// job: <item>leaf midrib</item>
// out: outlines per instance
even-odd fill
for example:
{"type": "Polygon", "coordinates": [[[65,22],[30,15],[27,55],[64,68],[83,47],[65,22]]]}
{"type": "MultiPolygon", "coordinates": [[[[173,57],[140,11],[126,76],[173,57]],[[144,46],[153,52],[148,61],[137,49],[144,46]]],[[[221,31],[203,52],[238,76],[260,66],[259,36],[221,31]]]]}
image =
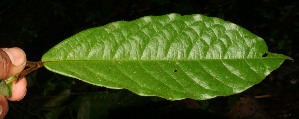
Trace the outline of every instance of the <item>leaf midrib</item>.
{"type": "Polygon", "coordinates": [[[204,61],[217,60],[221,61],[226,60],[260,60],[275,59],[286,59],[282,57],[263,57],[261,58],[246,58],[240,59],[242,58],[234,59],[195,59],[197,60],[190,59],[192,60],[188,59],[183,59],[175,60],[171,59],[167,60],[125,60],[127,59],[123,60],[119,59],[113,60],[115,59],[107,60],[92,60],[88,59],[84,60],[47,60],[42,62],[46,62],[44,63],[48,62],[72,62],[76,61],[81,62],[91,62],[106,61],[117,61],[115,62],[120,61],[130,62],[139,61],[149,61],[153,62],[168,61],[191,61],[189,62],[196,61],[204,61]]]}

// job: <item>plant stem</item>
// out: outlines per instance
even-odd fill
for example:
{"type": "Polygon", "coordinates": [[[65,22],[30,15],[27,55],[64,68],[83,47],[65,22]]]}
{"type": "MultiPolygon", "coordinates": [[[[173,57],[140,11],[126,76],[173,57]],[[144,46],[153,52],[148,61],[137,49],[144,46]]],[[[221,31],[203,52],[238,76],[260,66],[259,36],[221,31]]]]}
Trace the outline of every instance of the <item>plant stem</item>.
{"type": "Polygon", "coordinates": [[[28,74],[42,67],[43,67],[43,62],[41,61],[35,62],[27,61],[26,63],[26,67],[28,67],[28,68],[24,70],[19,74],[17,76],[17,81],[22,78],[26,76],[28,74]]]}

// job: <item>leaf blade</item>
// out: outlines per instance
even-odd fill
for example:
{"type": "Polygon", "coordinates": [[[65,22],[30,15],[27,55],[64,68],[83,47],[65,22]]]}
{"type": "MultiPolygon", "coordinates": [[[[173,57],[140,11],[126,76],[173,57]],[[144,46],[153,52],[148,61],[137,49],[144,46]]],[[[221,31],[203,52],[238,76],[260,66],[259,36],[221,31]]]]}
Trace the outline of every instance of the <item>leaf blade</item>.
{"type": "Polygon", "coordinates": [[[116,22],[100,27],[89,29],[67,39],[56,46],[46,53],[41,59],[45,64],[46,68],[54,72],[82,80],[95,85],[118,89],[124,88],[141,95],[147,96],[152,95],[174,100],[186,98],[190,98],[202,100],[210,98],[238,93],[258,83],[273,70],[277,68],[287,57],[283,55],[268,53],[268,57],[261,57],[264,53],[268,52],[266,44],[262,39],[246,30],[236,25],[217,18],[213,18],[200,15],[195,15],[181,16],[177,14],[169,14],[162,16],[155,16],[145,17],[129,22],[116,22]],[[255,76],[252,80],[251,76],[255,76]]]}

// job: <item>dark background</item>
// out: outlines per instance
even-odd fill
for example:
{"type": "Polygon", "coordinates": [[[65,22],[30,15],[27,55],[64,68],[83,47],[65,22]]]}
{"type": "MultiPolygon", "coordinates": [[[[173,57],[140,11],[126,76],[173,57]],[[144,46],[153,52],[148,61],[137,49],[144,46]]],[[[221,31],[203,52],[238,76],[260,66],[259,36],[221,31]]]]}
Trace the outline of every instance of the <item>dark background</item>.
{"type": "Polygon", "coordinates": [[[111,22],[122,20],[133,20],[140,17],[150,15],[162,15],[170,13],[179,13],[183,15],[192,14],[203,14],[209,16],[218,17],[237,24],[243,27],[264,39],[268,45],[270,52],[280,53],[292,57],[294,61],[286,61],[280,68],[273,72],[261,83],[240,94],[226,97],[218,97],[214,99],[202,101],[197,101],[189,99],[178,101],[169,101],[154,97],[141,97],[124,90],[112,90],[87,84],[75,79],[68,78],[48,71],[43,68],[31,74],[27,77],[29,82],[27,95],[21,102],[9,102],[10,108],[7,118],[22,118],[26,119],[41,118],[80,118],[84,119],[91,118],[114,118],[118,116],[133,118],[169,118],[174,116],[178,117],[191,118],[205,117],[214,118],[258,118],[291,119],[299,118],[299,71],[299,66],[297,61],[299,56],[299,47],[296,41],[299,37],[299,6],[296,0],[179,0],[79,0],[0,0],[0,47],[20,47],[26,52],[28,60],[33,61],[39,61],[44,53],[56,44],[72,35],[88,28],[101,26],[111,22]]]}

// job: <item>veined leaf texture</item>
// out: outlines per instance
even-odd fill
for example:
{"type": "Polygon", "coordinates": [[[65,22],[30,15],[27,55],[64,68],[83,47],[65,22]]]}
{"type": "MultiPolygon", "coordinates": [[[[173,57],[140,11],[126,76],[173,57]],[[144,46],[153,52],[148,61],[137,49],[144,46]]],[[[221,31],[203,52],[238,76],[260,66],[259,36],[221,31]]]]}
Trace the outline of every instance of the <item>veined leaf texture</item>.
{"type": "Polygon", "coordinates": [[[186,98],[201,100],[209,99],[218,96],[225,96],[239,93],[260,82],[272,71],[278,68],[288,57],[280,54],[276,54],[268,52],[267,46],[263,39],[255,35],[243,28],[237,25],[218,18],[210,17],[198,14],[182,16],[178,14],[168,14],[161,16],[148,16],[132,21],[121,21],[115,22],[99,27],[88,29],[74,35],[55,46],[42,56],[42,60],[46,68],[54,72],[81,80],[94,85],[115,89],[127,89],[139,95],[146,96],[157,96],[171,100],[178,100],[186,98]],[[267,56],[262,55],[267,54],[267,56]]]}

